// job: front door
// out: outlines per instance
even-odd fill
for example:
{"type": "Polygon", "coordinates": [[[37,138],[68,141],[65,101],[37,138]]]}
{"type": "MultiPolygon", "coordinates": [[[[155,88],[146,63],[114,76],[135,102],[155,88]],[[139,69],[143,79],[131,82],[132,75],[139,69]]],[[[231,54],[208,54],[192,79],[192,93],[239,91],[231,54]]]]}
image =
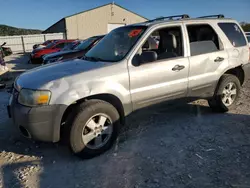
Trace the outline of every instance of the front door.
{"type": "Polygon", "coordinates": [[[143,63],[138,66],[132,64],[133,60],[129,63],[130,85],[131,94],[133,105],[134,110],[153,104],[163,101],[177,98],[186,96],[187,92],[188,78],[189,65],[189,61],[188,57],[184,57],[183,38],[182,25],[178,25],[176,26],[166,27],[155,30],[151,33],[150,37],[154,39],[157,44],[157,49],[151,49],[151,46],[147,49],[142,45],[135,57],[139,57],[146,51],[154,51],[157,55],[157,60],[153,62],[143,64],[143,63]],[[157,38],[160,41],[156,41],[157,38]]]}

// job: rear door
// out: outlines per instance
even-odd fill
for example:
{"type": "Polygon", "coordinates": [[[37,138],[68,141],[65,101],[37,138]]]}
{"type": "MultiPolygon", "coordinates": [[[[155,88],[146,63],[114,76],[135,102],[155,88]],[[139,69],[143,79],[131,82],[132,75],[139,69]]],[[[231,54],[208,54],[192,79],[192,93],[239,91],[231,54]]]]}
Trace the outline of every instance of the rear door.
{"type": "Polygon", "coordinates": [[[228,68],[228,55],[224,48],[224,47],[220,38],[216,32],[212,25],[205,23],[195,23],[193,24],[186,24],[186,27],[189,40],[189,54],[190,68],[189,73],[188,96],[191,97],[205,97],[212,96],[218,81],[223,72],[228,68]]]}

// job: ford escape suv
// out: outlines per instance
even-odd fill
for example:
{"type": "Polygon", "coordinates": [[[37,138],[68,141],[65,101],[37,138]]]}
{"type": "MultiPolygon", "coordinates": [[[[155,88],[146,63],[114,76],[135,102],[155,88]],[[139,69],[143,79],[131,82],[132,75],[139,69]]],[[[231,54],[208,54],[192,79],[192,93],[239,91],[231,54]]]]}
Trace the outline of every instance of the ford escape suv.
{"type": "Polygon", "coordinates": [[[207,99],[211,108],[219,112],[226,112],[234,107],[239,97],[241,87],[249,75],[250,68],[249,57],[249,49],[246,38],[239,24],[234,19],[227,19],[220,15],[192,19],[187,15],[181,15],[161,18],[118,28],[109,33],[93,48],[85,54],[84,59],[80,59],[47,65],[25,72],[16,79],[8,108],[14,122],[24,136],[42,141],[56,142],[61,139],[65,139],[74,153],[83,158],[90,158],[102,153],[111,147],[118,135],[119,129],[124,123],[125,117],[134,111],[147,106],[161,102],[179,98],[194,97],[207,99]],[[155,38],[159,41],[157,46],[151,47],[147,42],[148,37],[155,38]]]}

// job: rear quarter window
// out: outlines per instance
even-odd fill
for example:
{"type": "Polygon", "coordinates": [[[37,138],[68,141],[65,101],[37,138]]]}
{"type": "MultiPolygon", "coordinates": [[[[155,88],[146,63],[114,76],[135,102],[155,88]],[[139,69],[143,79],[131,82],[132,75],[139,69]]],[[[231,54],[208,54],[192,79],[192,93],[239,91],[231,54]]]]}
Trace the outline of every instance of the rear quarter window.
{"type": "Polygon", "coordinates": [[[247,44],[244,35],[241,30],[239,26],[235,23],[218,23],[218,25],[222,30],[230,41],[231,43],[234,47],[238,47],[245,46],[247,44]]]}

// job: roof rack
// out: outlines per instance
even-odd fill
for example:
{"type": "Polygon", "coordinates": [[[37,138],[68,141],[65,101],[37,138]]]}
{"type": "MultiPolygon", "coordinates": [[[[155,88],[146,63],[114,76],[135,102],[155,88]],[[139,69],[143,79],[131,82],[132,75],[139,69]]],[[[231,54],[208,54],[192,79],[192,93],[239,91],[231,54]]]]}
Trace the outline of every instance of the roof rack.
{"type": "Polygon", "coordinates": [[[199,17],[197,18],[224,18],[226,17],[222,14],[217,14],[219,15],[211,15],[199,17]]]}
{"type": "Polygon", "coordinates": [[[151,20],[146,21],[148,24],[148,22],[152,22],[157,21],[169,19],[167,20],[173,20],[173,18],[184,19],[190,18],[190,16],[186,14],[182,14],[184,15],[177,15],[165,17],[162,17],[151,20]]]}

